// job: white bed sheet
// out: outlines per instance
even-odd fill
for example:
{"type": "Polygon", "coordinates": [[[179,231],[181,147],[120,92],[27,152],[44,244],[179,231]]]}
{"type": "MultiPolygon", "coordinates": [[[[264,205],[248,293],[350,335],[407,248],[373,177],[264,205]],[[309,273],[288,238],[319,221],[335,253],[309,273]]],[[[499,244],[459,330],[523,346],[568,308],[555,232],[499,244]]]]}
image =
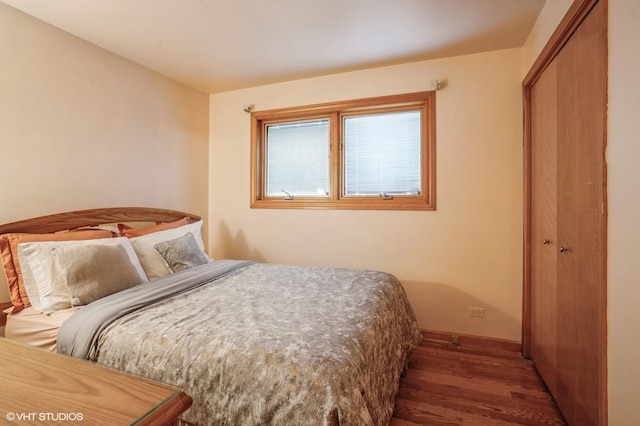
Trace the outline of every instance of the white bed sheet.
{"type": "Polygon", "coordinates": [[[48,314],[42,313],[31,307],[28,307],[16,313],[10,313],[7,318],[7,323],[5,329],[5,338],[24,343],[52,351],[56,351],[56,347],[58,331],[63,322],[76,312],[77,308],[70,308],[61,310],[48,314]]]}

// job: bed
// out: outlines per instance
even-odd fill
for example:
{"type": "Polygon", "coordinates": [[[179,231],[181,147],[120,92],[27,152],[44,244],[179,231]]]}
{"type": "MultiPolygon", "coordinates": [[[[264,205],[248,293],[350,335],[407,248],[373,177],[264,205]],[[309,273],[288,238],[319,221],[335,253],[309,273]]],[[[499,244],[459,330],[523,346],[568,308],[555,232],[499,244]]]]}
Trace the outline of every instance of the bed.
{"type": "Polygon", "coordinates": [[[6,337],[181,387],[195,401],[181,419],[188,424],[252,425],[265,424],[383,425],[389,423],[400,378],[410,352],[421,342],[420,332],[401,283],[391,274],[378,271],[256,263],[251,261],[207,258],[201,236],[202,221],[198,216],[177,211],[143,208],[111,208],[65,213],[0,225],[0,247],[13,305],[7,320],[6,337]]]}

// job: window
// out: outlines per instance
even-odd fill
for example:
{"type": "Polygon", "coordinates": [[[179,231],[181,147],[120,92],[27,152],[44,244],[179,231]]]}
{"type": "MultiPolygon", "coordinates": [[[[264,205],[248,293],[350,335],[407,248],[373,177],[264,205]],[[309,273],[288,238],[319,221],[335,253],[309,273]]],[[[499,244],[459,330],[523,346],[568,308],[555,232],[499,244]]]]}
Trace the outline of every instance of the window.
{"type": "Polygon", "coordinates": [[[282,196],[285,191],[292,196],[327,196],[329,192],[329,160],[330,136],[328,119],[266,125],[265,150],[266,163],[265,172],[265,193],[267,197],[282,196]]]}
{"type": "Polygon", "coordinates": [[[435,91],[409,94],[366,99],[275,110],[252,112],[251,129],[251,208],[315,208],[435,210],[435,91]]]}

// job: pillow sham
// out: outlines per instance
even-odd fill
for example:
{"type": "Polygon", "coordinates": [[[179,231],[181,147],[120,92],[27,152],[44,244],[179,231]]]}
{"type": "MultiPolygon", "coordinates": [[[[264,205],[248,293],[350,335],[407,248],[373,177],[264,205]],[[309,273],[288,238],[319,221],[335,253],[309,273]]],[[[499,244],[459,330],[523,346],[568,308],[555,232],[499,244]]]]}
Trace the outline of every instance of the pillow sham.
{"type": "Polygon", "coordinates": [[[158,251],[154,247],[154,246],[143,241],[131,241],[136,254],[138,257],[145,274],[150,281],[159,278],[172,274],[172,272],[158,251]]]}
{"type": "Polygon", "coordinates": [[[105,230],[85,230],[87,231],[67,232],[46,234],[11,233],[0,235],[0,253],[9,289],[10,296],[14,312],[17,312],[22,309],[31,305],[24,283],[21,267],[18,257],[18,245],[22,243],[42,241],[58,241],[81,240],[104,239],[112,237],[112,232],[105,230]]]}
{"type": "Polygon", "coordinates": [[[139,229],[132,228],[124,224],[117,224],[118,228],[123,236],[130,238],[136,237],[148,234],[165,230],[177,228],[188,224],[190,218],[186,217],[176,221],[158,224],[153,226],[139,229]]]}
{"type": "Polygon", "coordinates": [[[75,245],[61,246],[54,248],[52,253],[55,260],[55,265],[59,275],[64,282],[69,292],[72,307],[88,304],[101,298],[117,292],[134,286],[143,282],[139,273],[131,262],[124,246],[120,245],[75,245]]]}
{"type": "Polygon", "coordinates": [[[199,248],[195,239],[192,233],[190,232],[181,237],[156,244],[154,247],[159,253],[165,261],[173,273],[194,267],[200,265],[208,263],[208,259],[199,248]]]}
{"type": "Polygon", "coordinates": [[[205,255],[201,232],[203,224],[202,220],[176,228],[157,232],[141,236],[132,238],[131,241],[145,273],[150,280],[162,277],[171,274],[172,270],[168,266],[163,258],[154,247],[156,244],[175,239],[190,233],[192,234],[200,251],[205,255]]]}
{"type": "MultiPolygon", "coordinates": [[[[97,240],[23,243],[18,246],[19,258],[22,265],[25,288],[30,298],[33,308],[41,312],[48,313],[71,307],[71,295],[67,287],[62,268],[66,265],[57,263],[54,253],[58,248],[77,247],[78,254],[84,251],[91,253],[96,246],[113,246],[122,248],[127,255],[128,262],[133,266],[137,273],[140,282],[148,281],[132,246],[129,240],[123,237],[97,240]]],[[[65,261],[72,261],[69,257],[65,255],[65,261]]]]}
{"type": "Polygon", "coordinates": [[[98,225],[96,226],[89,226],[77,228],[71,230],[68,232],[78,232],[90,230],[97,230],[106,231],[110,232],[112,237],[121,237],[120,232],[117,226],[107,225],[98,225]]]}

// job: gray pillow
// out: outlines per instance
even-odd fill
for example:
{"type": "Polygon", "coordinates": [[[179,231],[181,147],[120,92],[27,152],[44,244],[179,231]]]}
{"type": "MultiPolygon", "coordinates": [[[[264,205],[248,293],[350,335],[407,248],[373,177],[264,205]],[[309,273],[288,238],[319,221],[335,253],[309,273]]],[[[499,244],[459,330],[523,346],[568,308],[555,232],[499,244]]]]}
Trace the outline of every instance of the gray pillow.
{"type": "Polygon", "coordinates": [[[192,233],[189,232],[183,236],[175,239],[162,242],[154,245],[154,248],[158,251],[172,271],[176,272],[194,267],[200,265],[208,263],[208,258],[199,247],[192,233]]]}

